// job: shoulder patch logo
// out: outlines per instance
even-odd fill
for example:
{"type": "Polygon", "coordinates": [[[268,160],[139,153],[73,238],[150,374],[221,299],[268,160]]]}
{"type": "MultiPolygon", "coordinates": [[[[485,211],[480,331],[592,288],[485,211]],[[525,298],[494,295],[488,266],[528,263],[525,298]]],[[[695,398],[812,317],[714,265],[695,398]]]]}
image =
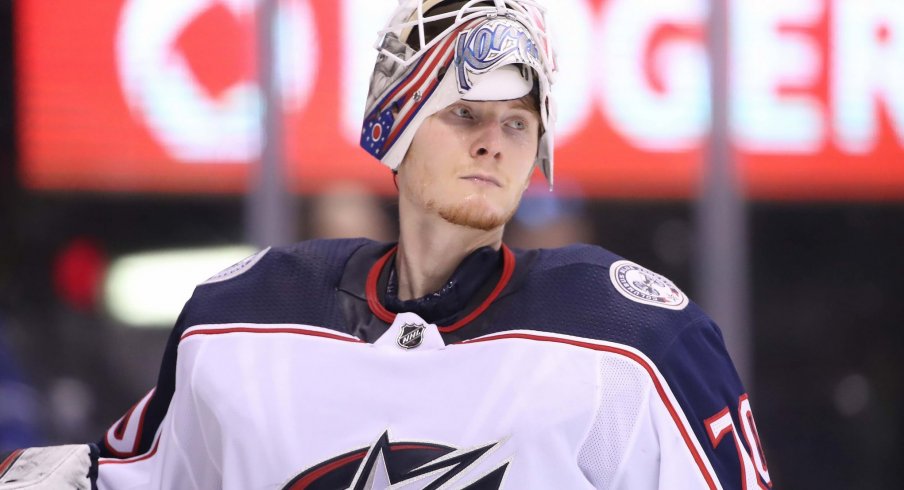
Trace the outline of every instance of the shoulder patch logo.
{"type": "Polygon", "coordinates": [[[687,305],[689,301],[686,295],[670,280],[635,263],[625,260],[614,262],[610,267],[610,277],[616,290],[625,297],[636,302],[673,310],[683,310],[687,305]]]}
{"type": "Polygon", "coordinates": [[[270,246],[254,255],[248,257],[218,273],[205,281],[201,285],[216,283],[225,281],[241,275],[249,270],[267,254],[271,248],[270,246]]]}

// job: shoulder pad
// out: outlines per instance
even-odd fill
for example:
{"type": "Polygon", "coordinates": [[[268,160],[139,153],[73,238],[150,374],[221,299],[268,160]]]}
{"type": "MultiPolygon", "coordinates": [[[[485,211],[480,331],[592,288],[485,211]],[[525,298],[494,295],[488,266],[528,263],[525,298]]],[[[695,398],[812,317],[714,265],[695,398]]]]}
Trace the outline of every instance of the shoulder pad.
{"type": "Polygon", "coordinates": [[[248,257],[218,273],[202,283],[202,285],[223,282],[243,274],[249,270],[261,260],[271,249],[271,246],[253,255],[248,257]]]}
{"type": "Polygon", "coordinates": [[[541,249],[540,262],[536,265],[540,268],[545,270],[568,265],[580,264],[595,265],[604,267],[608,267],[615,261],[621,259],[619,256],[601,247],[595,245],[581,244],[575,244],[564,247],[553,249],[541,249]]]}

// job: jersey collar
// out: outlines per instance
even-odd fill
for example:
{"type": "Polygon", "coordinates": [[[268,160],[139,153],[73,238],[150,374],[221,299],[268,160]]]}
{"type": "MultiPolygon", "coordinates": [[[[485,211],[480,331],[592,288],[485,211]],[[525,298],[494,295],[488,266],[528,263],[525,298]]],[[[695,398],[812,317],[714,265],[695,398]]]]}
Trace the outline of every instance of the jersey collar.
{"type": "MultiPolygon", "coordinates": [[[[407,307],[425,305],[430,302],[423,299],[411,301],[401,301],[385,294],[386,287],[398,247],[394,246],[378,259],[370,269],[366,279],[365,292],[368,305],[372,313],[381,320],[389,324],[395,320],[396,313],[387,308],[387,304],[393,309],[400,312],[407,307]]],[[[515,268],[515,257],[511,250],[503,244],[501,248],[502,264],[494,287],[476,307],[463,317],[451,323],[438,325],[440,332],[447,333],[457,331],[478,317],[495,301],[509,283],[515,268]]],[[[486,251],[478,251],[466,258],[453,275],[450,282],[465,281],[471,276],[476,276],[478,284],[470,284],[464,288],[470,291],[469,297],[481,293],[480,284],[498,274],[475,273],[475,268],[485,269],[488,257],[477,255],[486,251]]],[[[459,308],[464,308],[474,303],[468,298],[438,298],[439,301],[450,300],[459,304],[459,308]]],[[[443,295],[442,291],[435,294],[443,295]]]]}

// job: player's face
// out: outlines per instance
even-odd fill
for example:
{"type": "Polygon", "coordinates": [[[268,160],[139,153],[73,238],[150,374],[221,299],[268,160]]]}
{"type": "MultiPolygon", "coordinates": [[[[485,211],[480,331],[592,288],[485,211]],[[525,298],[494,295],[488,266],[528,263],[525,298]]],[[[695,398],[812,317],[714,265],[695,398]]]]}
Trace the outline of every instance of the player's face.
{"type": "Polygon", "coordinates": [[[451,223],[483,230],[491,230],[503,226],[515,212],[523,192],[527,187],[537,153],[540,123],[539,115],[522,100],[478,102],[461,101],[446,108],[427,119],[417,131],[405,159],[399,168],[398,183],[402,198],[428,212],[435,213],[451,223]]]}

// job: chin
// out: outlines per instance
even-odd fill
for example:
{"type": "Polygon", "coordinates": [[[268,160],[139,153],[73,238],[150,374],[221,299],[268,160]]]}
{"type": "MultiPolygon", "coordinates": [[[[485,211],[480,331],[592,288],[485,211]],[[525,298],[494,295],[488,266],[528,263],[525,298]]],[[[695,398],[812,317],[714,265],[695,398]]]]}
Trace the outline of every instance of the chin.
{"type": "Polygon", "coordinates": [[[497,229],[505,225],[514,214],[515,209],[502,209],[487,202],[485,198],[476,198],[472,197],[462,201],[444,206],[434,206],[438,214],[446,221],[453,224],[483,231],[489,231],[497,229]]]}

